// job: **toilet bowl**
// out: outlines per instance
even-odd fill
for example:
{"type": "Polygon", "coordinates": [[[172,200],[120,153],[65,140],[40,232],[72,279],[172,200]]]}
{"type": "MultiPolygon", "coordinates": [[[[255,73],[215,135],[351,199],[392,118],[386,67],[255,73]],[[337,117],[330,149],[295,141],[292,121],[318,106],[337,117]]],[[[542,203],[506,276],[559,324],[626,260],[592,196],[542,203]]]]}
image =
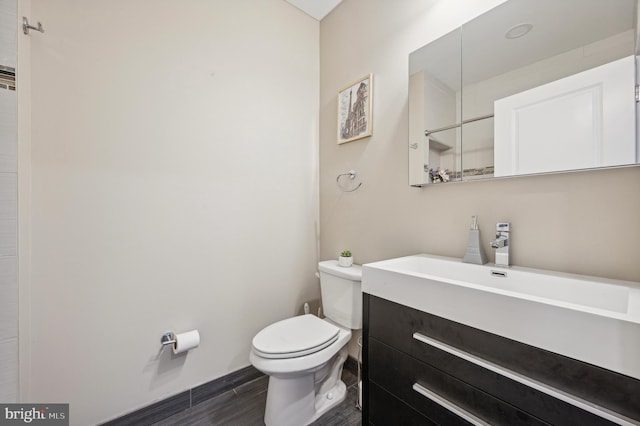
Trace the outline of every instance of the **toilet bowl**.
{"type": "Polygon", "coordinates": [[[344,362],[347,356],[346,345],[351,337],[351,331],[309,314],[284,320],[273,324],[256,335],[250,357],[250,361],[257,369],[270,376],[267,394],[267,402],[265,410],[265,424],[269,426],[304,425],[312,422],[331,408],[344,400],[346,396],[346,387],[340,379],[344,362]],[[316,347],[309,346],[310,340],[296,348],[287,337],[288,328],[302,330],[315,322],[329,326],[335,330],[335,335],[331,337],[327,345],[326,334],[319,334],[316,347]],[[273,338],[278,332],[282,332],[283,339],[275,338],[292,349],[290,356],[286,353],[277,353],[275,357],[269,358],[265,357],[259,342],[261,337],[266,340],[264,333],[273,338]],[[299,355],[299,351],[305,354],[299,355]]]}
{"type": "Polygon", "coordinates": [[[269,376],[264,422],[268,426],[298,426],[310,424],[346,398],[346,385],[341,381],[342,368],[348,355],[347,346],[352,334],[351,330],[361,328],[362,299],[360,286],[361,269],[357,264],[350,268],[339,267],[336,261],[326,261],[319,264],[323,305],[328,318],[321,319],[314,315],[308,314],[282,320],[263,328],[253,339],[250,360],[253,366],[269,376]]]}

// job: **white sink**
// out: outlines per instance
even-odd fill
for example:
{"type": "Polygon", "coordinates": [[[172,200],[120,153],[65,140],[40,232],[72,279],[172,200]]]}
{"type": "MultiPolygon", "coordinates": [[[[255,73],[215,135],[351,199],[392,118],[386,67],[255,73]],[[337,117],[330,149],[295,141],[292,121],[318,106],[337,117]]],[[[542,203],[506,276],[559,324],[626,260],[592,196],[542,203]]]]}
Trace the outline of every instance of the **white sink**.
{"type": "Polygon", "coordinates": [[[519,267],[502,268],[491,265],[477,265],[462,263],[460,259],[420,254],[363,265],[362,291],[367,293],[464,324],[587,362],[640,379],[640,283],[615,280],[519,267]]]}

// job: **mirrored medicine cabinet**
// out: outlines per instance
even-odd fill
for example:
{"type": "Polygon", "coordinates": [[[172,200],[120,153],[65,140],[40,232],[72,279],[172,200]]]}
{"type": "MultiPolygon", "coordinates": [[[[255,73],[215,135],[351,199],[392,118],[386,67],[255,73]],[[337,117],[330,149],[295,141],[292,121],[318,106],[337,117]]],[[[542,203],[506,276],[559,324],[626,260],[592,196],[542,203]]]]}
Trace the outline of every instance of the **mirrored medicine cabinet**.
{"type": "Polygon", "coordinates": [[[413,187],[428,184],[638,164],[639,147],[636,132],[636,104],[637,0],[509,0],[410,54],[409,60],[409,182],[413,187]]]}

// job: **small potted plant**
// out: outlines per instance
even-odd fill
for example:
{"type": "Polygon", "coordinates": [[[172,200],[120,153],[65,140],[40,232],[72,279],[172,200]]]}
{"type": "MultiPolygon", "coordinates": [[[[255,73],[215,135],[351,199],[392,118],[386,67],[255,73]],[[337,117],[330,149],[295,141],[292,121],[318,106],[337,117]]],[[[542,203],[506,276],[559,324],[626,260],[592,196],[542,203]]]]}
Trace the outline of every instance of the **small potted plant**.
{"type": "Polygon", "coordinates": [[[351,267],[353,263],[353,259],[351,251],[347,249],[348,250],[343,250],[340,254],[338,261],[339,262],[339,266],[346,267],[351,267]]]}

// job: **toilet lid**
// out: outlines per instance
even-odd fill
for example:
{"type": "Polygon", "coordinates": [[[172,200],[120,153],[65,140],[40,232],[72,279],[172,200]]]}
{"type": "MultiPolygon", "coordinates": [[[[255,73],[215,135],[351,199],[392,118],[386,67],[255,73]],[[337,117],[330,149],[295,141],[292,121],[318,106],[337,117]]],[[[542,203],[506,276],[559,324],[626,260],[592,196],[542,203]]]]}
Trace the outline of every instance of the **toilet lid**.
{"type": "Polygon", "coordinates": [[[291,358],[310,354],[321,350],[330,345],[338,339],[339,328],[311,314],[307,314],[279,321],[266,327],[255,336],[252,343],[253,349],[256,354],[265,358],[291,358]]]}

